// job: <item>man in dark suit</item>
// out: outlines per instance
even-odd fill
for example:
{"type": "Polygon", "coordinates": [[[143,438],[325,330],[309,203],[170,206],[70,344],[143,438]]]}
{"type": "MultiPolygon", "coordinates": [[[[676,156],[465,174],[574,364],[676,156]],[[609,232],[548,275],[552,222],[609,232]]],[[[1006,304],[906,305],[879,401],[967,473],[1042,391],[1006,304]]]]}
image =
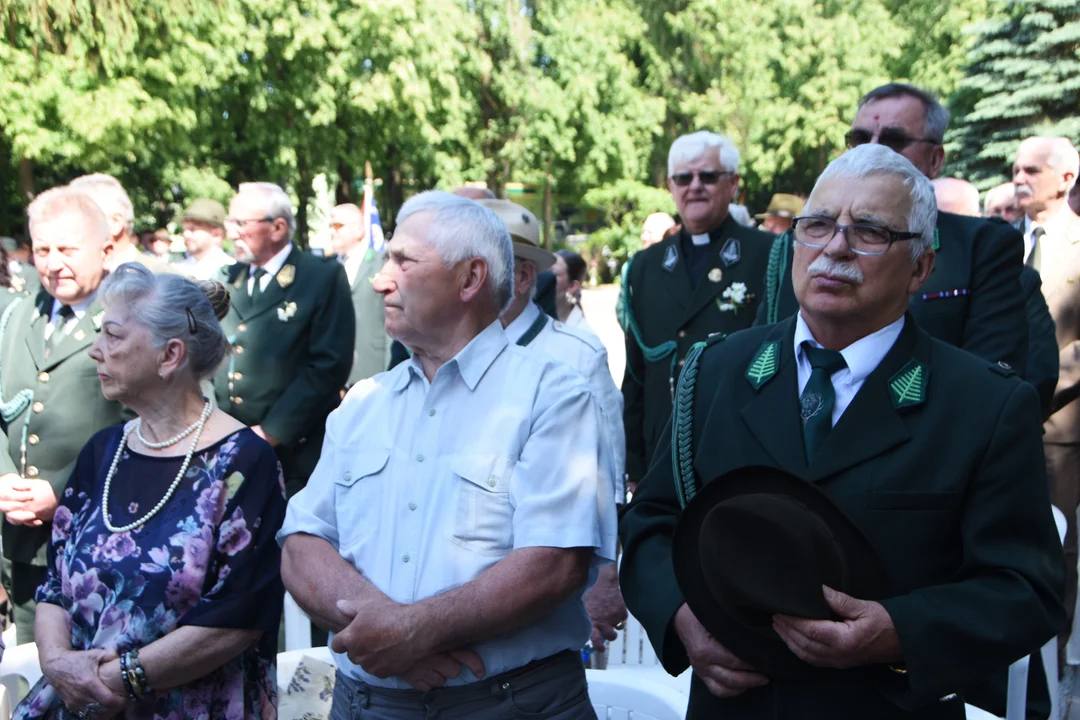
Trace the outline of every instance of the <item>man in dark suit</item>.
{"type": "Polygon", "coordinates": [[[911,298],[931,274],[936,210],[929,182],[904,158],[881,147],[854,148],[825,169],[793,230],[796,244],[792,270],[800,311],[781,323],[712,339],[689,357],[678,391],[673,425],[620,525],[625,554],[620,575],[627,606],[642,622],[666,669],[673,674],[694,666],[688,719],[965,718],[963,690],[997,669],[1036,650],[1062,628],[1064,564],[1046,489],[1037,393],[1010,370],[931,338],[906,312],[911,298]],[[887,591],[880,603],[823,588],[833,621],[772,615],[772,630],[795,656],[819,671],[802,681],[769,677],[743,662],[707,633],[684,601],[672,571],[672,533],[680,513],[679,489],[702,484],[732,470],[754,466],[775,466],[813,483],[847,513],[873,545],[885,571],[887,591]]]}
{"type": "Polygon", "coordinates": [[[352,365],[348,380],[348,386],[386,370],[390,357],[389,340],[384,327],[384,312],[382,296],[374,291],[371,280],[385,262],[385,253],[372,247],[365,228],[363,212],[356,204],[341,204],[332,209],[330,222],[332,247],[345,268],[350,287],[352,303],[356,321],[355,346],[352,365]]]}
{"type": "Polygon", "coordinates": [[[673,389],[686,352],[695,343],[717,332],[730,333],[750,326],[763,293],[762,282],[773,236],[741,225],[729,216],[729,206],[738,190],[738,152],[725,137],[704,131],[676,138],[668,154],[669,186],[683,224],[680,232],[636,253],[627,275],[626,371],[622,383],[627,452],[626,473],[631,487],[643,477],[670,412],[673,389]]]}
{"type": "Polygon", "coordinates": [[[3,428],[5,435],[0,456],[0,509],[5,515],[3,523],[4,566],[20,644],[34,641],[35,591],[44,575],[51,521],[80,451],[95,432],[122,421],[122,406],[104,398],[88,348],[98,337],[103,310],[94,298],[104,272],[109,231],[108,220],[90,196],[65,187],[41,193],[28,208],[29,228],[33,243],[34,261],[43,288],[34,296],[17,296],[7,307],[0,322],[0,366],[2,370],[3,428]]]}
{"type": "Polygon", "coordinates": [[[317,258],[291,245],[295,224],[289,198],[280,187],[269,183],[245,183],[231,202],[227,228],[238,263],[222,270],[231,298],[231,309],[222,324],[233,346],[229,359],[214,379],[218,406],[251,428],[275,447],[285,475],[286,490],[290,497],[304,486],[319,457],[326,417],[336,406],[349,375],[354,349],[355,321],[345,269],[335,258],[317,258]]]}
{"type": "MultiPolygon", "coordinates": [[[[943,212],[939,214],[934,243],[937,258],[931,276],[911,301],[910,310],[917,323],[934,337],[996,363],[1004,362],[1026,379],[1028,334],[1024,299],[1019,280],[1022,264],[1022,239],[1016,230],[1000,219],[976,219],[943,212]]],[[[931,95],[910,85],[892,83],[873,90],[862,98],[848,137],[849,147],[866,143],[879,143],[901,154],[932,180],[938,175],[944,160],[943,137],[948,124],[949,114],[931,95]]],[[[766,283],[768,296],[758,313],[758,324],[774,323],[793,314],[799,308],[791,284],[792,245],[788,235],[775,245],[766,283]]]]}

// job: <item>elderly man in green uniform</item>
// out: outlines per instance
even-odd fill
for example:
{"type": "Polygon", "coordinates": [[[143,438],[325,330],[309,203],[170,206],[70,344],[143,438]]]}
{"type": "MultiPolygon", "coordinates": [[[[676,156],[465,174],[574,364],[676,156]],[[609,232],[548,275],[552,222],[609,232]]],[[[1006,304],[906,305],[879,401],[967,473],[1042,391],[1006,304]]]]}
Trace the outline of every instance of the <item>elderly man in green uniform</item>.
{"type": "Polygon", "coordinates": [[[778,324],[711,338],[687,357],[671,426],[620,527],[625,552],[620,579],[628,607],[642,622],[666,669],[673,674],[694,666],[688,718],[831,720],[835,718],[965,718],[964,691],[994,671],[1036,650],[1062,628],[1066,614],[1061,600],[1065,568],[1048,498],[1037,393],[1010,370],[934,339],[914,322],[908,303],[933,271],[936,211],[931,183],[910,162],[890,150],[872,145],[853,149],[825,169],[794,227],[793,281],[800,311],[778,324]],[[760,466],[779,468],[811,484],[847,514],[866,539],[884,571],[879,597],[849,596],[850,576],[823,588],[824,620],[786,616],[760,604],[741,609],[760,634],[737,655],[723,644],[740,633],[707,634],[698,615],[714,625],[735,610],[691,610],[675,577],[671,540],[684,503],[727,471],[760,466]],[[744,660],[764,643],[778,649],[761,668],[744,660]]]}
{"type": "Polygon", "coordinates": [[[684,357],[692,344],[718,332],[729,333],[751,326],[764,289],[762,284],[773,236],[741,225],[729,216],[729,206],[737,193],[739,153],[725,137],[704,131],[677,138],[670,148],[668,160],[669,186],[682,222],[681,231],[637,253],[625,277],[622,315],[626,325],[626,370],[622,384],[627,455],[626,466],[628,484],[633,487],[644,474],[670,413],[673,388],[684,357]]]}
{"type": "Polygon", "coordinates": [[[355,323],[345,271],[335,258],[318,258],[292,245],[295,223],[290,199],[278,185],[261,183],[242,183],[231,203],[226,225],[238,263],[222,270],[231,298],[231,309],[222,324],[232,344],[232,354],[215,378],[216,399],[222,409],[249,426],[275,448],[283,468],[287,492],[290,497],[303,488],[320,455],[326,416],[337,406],[352,363],[355,323]]]}
{"type": "MultiPolygon", "coordinates": [[[[916,322],[932,336],[995,363],[1002,362],[1026,378],[1028,330],[1024,293],[1020,281],[1024,240],[1016,229],[997,218],[981,219],[940,212],[933,242],[937,257],[933,273],[911,301],[911,312],[916,322]]],[[[930,179],[937,177],[944,160],[943,140],[950,114],[930,94],[907,84],[892,83],[873,90],[862,98],[847,139],[850,147],[870,143],[881,144],[904,156],[930,179]]],[[[758,311],[757,323],[774,323],[796,313],[798,306],[791,283],[792,243],[788,234],[775,244],[766,281],[767,298],[758,311]]]]}
{"type": "Polygon", "coordinates": [[[372,279],[385,262],[385,252],[375,250],[371,245],[365,226],[363,211],[357,205],[349,203],[336,206],[331,211],[330,223],[332,247],[345,269],[350,288],[352,304],[356,321],[355,347],[348,382],[348,388],[361,380],[375,375],[387,369],[390,357],[390,340],[384,328],[384,309],[382,296],[373,290],[372,279]]]}
{"type": "Polygon", "coordinates": [[[95,432],[122,421],[121,406],[103,398],[93,361],[86,352],[100,330],[101,309],[95,302],[96,291],[105,274],[103,265],[110,231],[104,214],[90,197],[67,187],[42,192],[27,209],[35,265],[43,287],[37,295],[24,297],[9,305],[0,319],[0,390],[2,394],[4,442],[0,457],[0,509],[3,513],[3,558],[9,594],[13,601],[19,643],[34,641],[34,593],[44,573],[52,517],[79,452],[95,432]]]}

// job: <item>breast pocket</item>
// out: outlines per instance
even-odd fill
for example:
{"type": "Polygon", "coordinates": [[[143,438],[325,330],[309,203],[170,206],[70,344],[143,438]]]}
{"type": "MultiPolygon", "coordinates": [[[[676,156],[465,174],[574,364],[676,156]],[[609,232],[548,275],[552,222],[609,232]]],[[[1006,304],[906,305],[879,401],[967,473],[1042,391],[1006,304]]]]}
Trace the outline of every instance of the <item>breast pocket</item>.
{"type": "Polygon", "coordinates": [[[358,454],[339,466],[335,480],[335,504],[340,548],[345,555],[372,536],[378,526],[385,478],[381,476],[388,462],[390,451],[386,449],[358,454]]]}
{"type": "Polygon", "coordinates": [[[456,491],[456,507],[451,538],[453,542],[471,551],[486,555],[504,555],[512,548],[513,538],[512,522],[513,514],[509,493],[509,483],[515,463],[504,457],[480,454],[476,455],[460,455],[452,459],[451,466],[457,486],[456,491]]]}

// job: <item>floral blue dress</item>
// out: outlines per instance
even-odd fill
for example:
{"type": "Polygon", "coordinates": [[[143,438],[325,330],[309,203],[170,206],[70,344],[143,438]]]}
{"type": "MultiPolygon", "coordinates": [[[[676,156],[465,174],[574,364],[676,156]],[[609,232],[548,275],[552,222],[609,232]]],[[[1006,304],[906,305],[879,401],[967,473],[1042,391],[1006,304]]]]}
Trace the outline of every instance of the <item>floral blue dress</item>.
{"type": "MultiPolygon", "coordinates": [[[[36,593],[37,602],[58,605],[71,615],[73,649],[105,648],[120,652],[142,647],[185,625],[263,630],[261,642],[205,676],[184,686],[154,693],[127,708],[125,718],[260,720],[276,719],[275,656],[284,589],[279,575],[280,551],[274,536],[282,524],[286,506],[281,468],[270,445],[246,428],[197,453],[171,500],[151,521],[129,532],[113,534],[104,525],[101,514],[103,485],[124,430],[119,426],[98,432],[82,451],[53,520],[46,579],[36,593]]],[[[181,457],[150,457],[127,449],[115,473],[108,506],[114,526],[124,526],[143,516],[160,501],[181,468],[181,457]]],[[[42,678],[13,713],[17,720],[70,717],[57,692],[42,678]]]]}

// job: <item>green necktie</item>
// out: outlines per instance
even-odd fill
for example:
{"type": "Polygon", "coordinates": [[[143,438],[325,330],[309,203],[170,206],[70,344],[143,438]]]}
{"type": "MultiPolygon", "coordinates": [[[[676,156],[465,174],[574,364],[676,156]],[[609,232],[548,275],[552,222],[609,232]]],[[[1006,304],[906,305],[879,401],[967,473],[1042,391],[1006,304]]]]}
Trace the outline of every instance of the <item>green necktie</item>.
{"type": "Polygon", "coordinates": [[[67,326],[69,322],[75,315],[74,310],[69,306],[65,305],[61,305],[57,319],[53,326],[53,330],[46,343],[45,350],[46,357],[49,357],[56,348],[67,336],[67,326]]]}
{"type": "Polygon", "coordinates": [[[256,304],[260,298],[262,293],[261,284],[261,279],[267,274],[266,270],[258,266],[254,271],[253,276],[254,280],[250,294],[252,304],[256,304]]]}
{"type": "Polygon", "coordinates": [[[802,346],[811,365],[812,372],[800,398],[800,407],[806,453],[808,465],[812,461],[815,454],[824,442],[832,428],[832,415],[835,403],[835,392],[831,380],[832,375],[846,367],[846,363],[840,351],[830,350],[816,347],[805,341],[802,346]]]}

